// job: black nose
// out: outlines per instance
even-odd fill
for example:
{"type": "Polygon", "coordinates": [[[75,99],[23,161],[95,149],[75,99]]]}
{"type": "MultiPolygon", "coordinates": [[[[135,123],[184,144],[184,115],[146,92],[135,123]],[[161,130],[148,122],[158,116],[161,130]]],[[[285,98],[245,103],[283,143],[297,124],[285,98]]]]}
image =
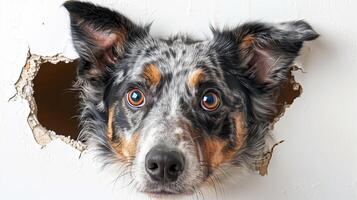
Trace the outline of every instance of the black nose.
{"type": "Polygon", "coordinates": [[[151,149],[146,156],[145,167],[147,172],[153,180],[158,182],[165,183],[176,181],[179,176],[182,172],[184,167],[184,159],[183,155],[179,152],[166,147],[158,146],[151,149]]]}

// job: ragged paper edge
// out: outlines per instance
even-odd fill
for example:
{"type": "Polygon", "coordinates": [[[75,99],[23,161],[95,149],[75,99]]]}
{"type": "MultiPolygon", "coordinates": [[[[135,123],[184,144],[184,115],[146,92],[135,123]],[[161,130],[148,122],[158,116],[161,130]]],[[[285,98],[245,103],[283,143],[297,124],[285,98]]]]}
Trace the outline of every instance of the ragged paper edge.
{"type": "Polygon", "coordinates": [[[262,159],[261,161],[257,163],[256,167],[256,171],[258,171],[261,176],[265,176],[268,175],[268,167],[272,158],[275,147],[284,142],[284,140],[282,140],[276,143],[271,147],[269,151],[265,152],[262,157],[262,159]]]}

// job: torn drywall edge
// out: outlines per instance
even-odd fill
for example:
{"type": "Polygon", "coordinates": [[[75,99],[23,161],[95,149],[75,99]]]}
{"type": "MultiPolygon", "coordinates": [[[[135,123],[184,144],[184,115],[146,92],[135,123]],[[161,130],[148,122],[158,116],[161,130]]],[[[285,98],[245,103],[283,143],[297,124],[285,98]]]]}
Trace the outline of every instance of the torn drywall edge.
{"type": "Polygon", "coordinates": [[[19,97],[27,100],[30,108],[30,112],[28,118],[28,123],[33,133],[34,138],[37,143],[42,146],[46,145],[55,139],[60,139],[66,143],[81,151],[86,150],[86,145],[85,145],[79,141],[74,140],[69,137],[66,137],[62,135],[57,135],[54,131],[48,130],[39,123],[37,116],[37,106],[33,94],[34,94],[33,85],[33,80],[37,74],[40,69],[41,64],[50,62],[48,63],[56,64],[60,62],[66,62],[64,63],[74,62],[74,60],[67,58],[60,54],[57,54],[53,56],[42,56],[34,54],[31,54],[29,49],[26,62],[21,72],[20,78],[18,80],[15,85],[17,93],[14,98],[19,97]]]}
{"type": "Polygon", "coordinates": [[[303,89],[300,83],[296,82],[295,77],[293,73],[296,72],[300,71],[300,72],[304,73],[303,68],[295,64],[294,64],[291,69],[289,73],[288,80],[283,83],[280,90],[279,91],[277,106],[280,106],[280,108],[277,108],[278,110],[277,114],[272,121],[271,131],[273,127],[280,119],[285,113],[286,109],[290,107],[290,105],[292,105],[296,98],[300,97],[303,91],[303,89]],[[286,92],[290,93],[293,92],[294,94],[289,97],[286,94],[286,92]]]}
{"type": "Polygon", "coordinates": [[[275,143],[270,147],[268,151],[267,151],[263,154],[262,159],[261,161],[257,162],[255,170],[258,171],[259,175],[264,176],[268,175],[268,167],[272,158],[275,147],[284,142],[284,140],[282,140],[280,141],[275,143]]]}

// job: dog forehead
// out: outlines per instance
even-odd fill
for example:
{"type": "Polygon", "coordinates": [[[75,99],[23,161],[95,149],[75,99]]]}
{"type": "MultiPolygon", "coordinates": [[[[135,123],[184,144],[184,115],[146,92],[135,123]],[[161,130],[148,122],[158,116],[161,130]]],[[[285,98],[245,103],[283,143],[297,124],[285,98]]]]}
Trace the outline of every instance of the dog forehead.
{"type": "Polygon", "coordinates": [[[170,75],[170,79],[178,79],[182,81],[182,79],[187,77],[190,71],[192,71],[199,67],[212,66],[210,55],[209,43],[205,41],[195,42],[187,42],[180,39],[177,39],[173,41],[159,40],[152,40],[145,41],[135,44],[128,56],[125,60],[120,63],[127,71],[123,75],[119,69],[118,74],[126,76],[133,81],[137,80],[145,72],[145,68],[149,65],[155,66],[161,74],[163,79],[166,75],[170,75]]]}
{"type": "Polygon", "coordinates": [[[157,63],[161,68],[169,70],[175,70],[188,67],[193,67],[200,62],[204,62],[207,56],[208,44],[207,42],[203,42],[189,43],[181,39],[177,39],[173,41],[159,40],[152,41],[144,45],[143,57],[138,58],[147,61],[157,62],[157,63]]]}

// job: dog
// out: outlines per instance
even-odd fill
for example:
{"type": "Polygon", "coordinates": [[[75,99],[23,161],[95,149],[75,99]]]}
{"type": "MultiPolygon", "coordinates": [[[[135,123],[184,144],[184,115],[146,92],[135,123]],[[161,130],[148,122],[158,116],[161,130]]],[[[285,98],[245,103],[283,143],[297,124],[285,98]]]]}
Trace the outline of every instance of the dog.
{"type": "Polygon", "coordinates": [[[305,41],[314,40],[319,36],[308,23],[302,20],[279,23],[249,22],[236,27],[219,30],[212,28],[213,38],[206,40],[196,40],[186,35],[177,35],[167,39],[155,38],[149,34],[150,26],[140,26],[118,12],[91,3],[72,1],[66,1],[63,6],[69,11],[71,31],[74,47],[80,58],[78,69],[78,86],[81,92],[81,125],[80,140],[85,142],[91,148],[96,149],[104,165],[118,164],[130,172],[134,187],[141,192],[160,195],[192,193],[204,183],[223,166],[254,169],[256,162],[262,158],[270,132],[271,119],[276,113],[276,93],[280,86],[287,79],[293,63],[305,41]]]}

